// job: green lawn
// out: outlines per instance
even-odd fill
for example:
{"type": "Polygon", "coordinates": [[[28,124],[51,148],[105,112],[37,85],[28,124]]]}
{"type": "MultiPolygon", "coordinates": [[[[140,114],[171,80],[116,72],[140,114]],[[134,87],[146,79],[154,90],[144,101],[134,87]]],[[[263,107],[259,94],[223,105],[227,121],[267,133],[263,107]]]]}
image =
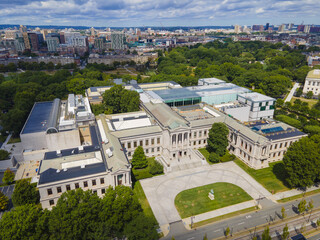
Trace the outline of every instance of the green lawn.
{"type": "Polygon", "coordinates": [[[235,163],[239,166],[244,170],[269,191],[274,194],[275,193],[285,191],[290,189],[284,184],[284,167],[282,161],[278,162],[270,163],[270,167],[262,169],[256,170],[251,168],[244,163],[240,160],[235,160],[235,163]]]}
{"type": "MultiPolygon", "coordinates": [[[[140,169],[133,169],[132,167],[132,172],[134,176],[136,181],[143,179],[148,178],[155,176],[150,173],[149,172],[149,168],[152,162],[155,161],[155,158],[153,157],[149,158],[147,158],[148,162],[148,166],[146,168],[140,169]]],[[[158,174],[156,175],[160,175],[162,174],[158,174]]]]}
{"type": "Polygon", "coordinates": [[[293,104],[295,103],[293,102],[297,99],[299,99],[303,102],[307,102],[310,108],[318,102],[318,100],[314,99],[309,99],[301,97],[292,97],[291,101],[289,101],[293,104]]]}
{"type": "Polygon", "coordinates": [[[232,205],[243,202],[248,201],[252,199],[244,190],[237,186],[229,183],[220,182],[207,185],[186,190],[181,192],[176,196],[175,201],[175,205],[181,217],[181,218],[185,218],[217,209],[232,205]],[[208,194],[211,189],[213,189],[215,198],[214,200],[209,200],[208,194]]]}
{"type": "Polygon", "coordinates": [[[206,148],[201,148],[197,150],[206,158],[206,159],[209,164],[213,164],[213,163],[209,161],[209,157],[210,153],[208,152],[206,148]]]}
{"type": "Polygon", "coordinates": [[[8,140],[8,144],[16,143],[21,142],[21,140],[18,136],[17,138],[11,137],[9,141],[8,140]]]}
{"type": "Polygon", "coordinates": [[[156,220],[153,213],[148,201],[146,197],[142,187],[139,181],[137,181],[134,186],[133,189],[134,194],[136,195],[142,207],[143,211],[145,214],[147,216],[153,218],[156,222],[156,220]]]}

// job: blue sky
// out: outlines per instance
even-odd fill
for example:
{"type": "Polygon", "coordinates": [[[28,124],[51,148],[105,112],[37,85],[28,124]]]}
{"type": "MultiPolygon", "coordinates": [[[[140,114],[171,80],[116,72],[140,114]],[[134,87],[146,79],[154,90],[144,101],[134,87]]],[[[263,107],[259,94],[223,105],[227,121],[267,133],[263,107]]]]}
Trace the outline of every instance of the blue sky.
{"type": "Polygon", "coordinates": [[[0,0],[0,24],[55,25],[94,26],[100,27],[149,26],[205,26],[212,25],[216,26],[241,24],[240,25],[264,24],[268,22],[271,24],[294,23],[299,25],[303,20],[305,24],[320,24],[320,19],[319,15],[320,9],[320,0],[293,0],[289,1],[279,0],[39,0],[0,0]]]}

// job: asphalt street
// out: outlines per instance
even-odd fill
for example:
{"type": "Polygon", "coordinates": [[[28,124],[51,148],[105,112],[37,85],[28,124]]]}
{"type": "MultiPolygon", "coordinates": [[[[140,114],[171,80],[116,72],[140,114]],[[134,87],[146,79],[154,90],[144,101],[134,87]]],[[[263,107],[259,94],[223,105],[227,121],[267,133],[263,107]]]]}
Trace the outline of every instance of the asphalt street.
{"type": "MultiPolygon", "coordinates": [[[[186,230],[181,221],[174,223],[170,224],[170,233],[163,239],[171,239],[173,235],[176,240],[192,240],[203,239],[204,234],[207,234],[208,239],[212,239],[224,236],[224,231],[228,226],[233,234],[246,230],[253,229],[257,226],[268,223],[272,223],[273,221],[281,219],[281,208],[284,207],[285,208],[287,217],[293,216],[298,214],[297,206],[301,199],[298,200],[281,204],[270,204],[269,207],[266,207],[258,211],[246,214],[214,223],[192,230],[186,230]]],[[[311,199],[313,200],[314,208],[320,207],[320,194],[312,196],[305,198],[308,203],[311,199]]]]}

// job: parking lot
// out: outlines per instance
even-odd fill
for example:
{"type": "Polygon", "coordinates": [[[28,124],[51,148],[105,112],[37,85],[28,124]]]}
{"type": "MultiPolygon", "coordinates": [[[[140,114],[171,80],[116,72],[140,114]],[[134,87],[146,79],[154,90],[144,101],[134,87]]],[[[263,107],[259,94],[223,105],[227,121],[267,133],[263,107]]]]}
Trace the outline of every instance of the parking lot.
{"type": "MultiPolygon", "coordinates": [[[[5,212],[12,208],[13,206],[11,199],[12,193],[13,195],[14,185],[10,185],[8,186],[0,187],[0,191],[2,192],[10,199],[9,204],[8,210],[5,211],[5,212]]],[[[0,218],[1,218],[4,212],[0,212],[0,218]]]]}

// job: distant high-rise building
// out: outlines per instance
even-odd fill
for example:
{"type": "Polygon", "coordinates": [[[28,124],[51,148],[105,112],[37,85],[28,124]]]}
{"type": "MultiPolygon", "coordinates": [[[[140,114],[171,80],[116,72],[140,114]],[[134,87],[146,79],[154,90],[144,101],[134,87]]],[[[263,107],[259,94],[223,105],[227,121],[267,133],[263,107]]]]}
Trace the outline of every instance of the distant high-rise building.
{"type": "Polygon", "coordinates": [[[31,50],[36,51],[40,50],[39,49],[39,41],[38,34],[36,33],[28,33],[28,36],[30,40],[31,50]]]}
{"type": "Polygon", "coordinates": [[[286,24],[283,24],[279,26],[278,31],[279,32],[284,32],[286,29],[286,24]]]}
{"type": "Polygon", "coordinates": [[[269,23],[266,23],[265,30],[264,28],[265,31],[269,30],[269,23]]]}
{"type": "Polygon", "coordinates": [[[27,28],[25,26],[21,25],[20,24],[19,31],[22,33],[27,32],[27,28]]]}
{"type": "Polygon", "coordinates": [[[288,25],[288,30],[290,30],[295,26],[293,25],[295,24],[291,23],[289,24],[288,25]]]}
{"type": "Polygon", "coordinates": [[[312,26],[311,25],[309,32],[312,33],[319,33],[320,31],[320,27],[312,26]]]}
{"type": "Polygon", "coordinates": [[[97,37],[99,38],[95,38],[94,42],[94,46],[96,49],[103,50],[105,49],[105,45],[106,39],[105,37],[97,37]]]}
{"type": "Polygon", "coordinates": [[[234,27],[234,31],[237,35],[238,34],[241,32],[241,26],[239,25],[235,25],[234,27]]]}
{"type": "Polygon", "coordinates": [[[22,37],[17,37],[15,40],[14,44],[15,44],[16,51],[19,52],[23,52],[25,49],[24,38],[22,37]]]}
{"type": "Polygon", "coordinates": [[[310,31],[310,25],[305,25],[304,30],[305,33],[309,33],[310,31]]]}
{"type": "Polygon", "coordinates": [[[24,41],[25,49],[30,50],[31,50],[31,46],[28,34],[27,32],[23,32],[23,37],[24,41]]]}
{"type": "Polygon", "coordinates": [[[252,27],[252,31],[263,31],[264,27],[263,25],[253,25],[252,27]]]}
{"type": "Polygon", "coordinates": [[[111,43],[112,49],[121,50],[125,49],[125,35],[123,33],[119,32],[112,32],[111,35],[111,43]]]}
{"type": "Polygon", "coordinates": [[[297,30],[299,32],[303,32],[305,27],[305,25],[298,25],[297,30]]]}
{"type": "Polygon", "coordinates": [[[95,36],[95,29],[92,27],[91,26],[90,33],[91,31],[91,36],[95,36]]]}
{"type": "Polygon", "coordinates": [[[8,39],[16,39],[17,35],[18,32],[19,34],[19,31],[17,30],[6,30],[5,33],[5,38],[8,39]]]}
{"type": "Polygon", "coordinates": [[[46,39],[48,50],[50,52],[56,52],[58,47],[59,47],[59,38],[57,37],[51,37],[47,36],[46,39]]]}

